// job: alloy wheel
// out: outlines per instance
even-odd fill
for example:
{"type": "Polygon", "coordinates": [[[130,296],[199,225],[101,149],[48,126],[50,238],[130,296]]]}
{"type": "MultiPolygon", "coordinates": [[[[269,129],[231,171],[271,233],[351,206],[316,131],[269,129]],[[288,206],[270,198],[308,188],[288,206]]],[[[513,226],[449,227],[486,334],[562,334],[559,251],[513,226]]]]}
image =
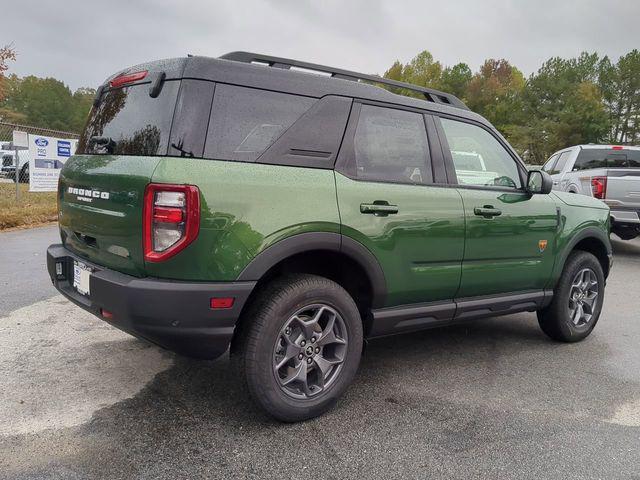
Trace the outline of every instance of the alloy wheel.
{"type": "Polygon", "coordinates": [[[581,326],[587,325],[593,317],[597,305],[599,294],[599,287],[597,277],[594,271],[589,268],[583,268],[574,277],[569,294],[569,298],[568,305],[570,318],[574,325],[581,326]]]}
{"type": "Polygon", "coordinates": [[[345,322],[340,314],[333,308],[324,304],[312,304],[297,311],[285,322],[279,334],[274,347],[272,368],[281,389],[288,395],[298,399],[314,397],[329,387],[337,378],[343,366],[347,351],[348,339],[345,322]]]}

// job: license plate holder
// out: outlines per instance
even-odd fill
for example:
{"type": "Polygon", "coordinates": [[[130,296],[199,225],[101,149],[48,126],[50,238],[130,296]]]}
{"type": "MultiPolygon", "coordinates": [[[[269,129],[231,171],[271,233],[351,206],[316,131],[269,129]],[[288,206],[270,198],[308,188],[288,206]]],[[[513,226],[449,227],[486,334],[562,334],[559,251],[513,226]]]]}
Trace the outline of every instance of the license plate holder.
{"type": "Polygon", "coordinates": [[[73,287],[81,294],[86,296],[90,296],[90,280],[92,269],[88,266],[81,262],[74,260],[73,267],[73,287]]]}

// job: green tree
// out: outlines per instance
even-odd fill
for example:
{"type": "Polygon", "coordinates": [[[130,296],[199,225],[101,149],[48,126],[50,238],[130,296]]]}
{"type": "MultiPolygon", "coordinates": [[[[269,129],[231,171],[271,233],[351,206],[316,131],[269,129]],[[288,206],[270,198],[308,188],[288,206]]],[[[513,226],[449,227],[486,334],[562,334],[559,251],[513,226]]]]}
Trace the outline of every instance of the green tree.
{"type": "Polygon", "coordinates": [[[13,47],[14,46],[10,44],[4,46],[0,48],[0,101],[4,100],[6,93],[6,78],[5,76],[8,69],[8,63],[11,61],[15,61],[16,57],[16,53],[13,47]]]}
{"type": "Polygon", "coordinates": [[[459,63],[451,67],[446,67],[442,72],[440,83],[440,88],[444,91],[452,94],[464,100],[466,97],[469,85],[473,77],[473,74],[469,66],[465,63],[459,63]]]}
{"type": "Polygon", "coordinates": [[[95,89],[81,88],[72,94],[70,89],[62,82],[53,78],[41,78],[30,76],[21,79],[13,75],[6,79],[6,98],[0,104],[0,117],[5,121],[25,124],[47,128],[75,132],[79,132],[83,128],[95,94],[95,89]]]}
{"type": "Polygon", "coordinates": [[[604,57],[599,66],[599,76],[598,81],[609,116],[611,130],[607,139],[612,143],[627,143],[632,144],[640,142],[640,51],[635,49],[620,58],[616,64],[611,63],[608,57],[604,57]]]}
{"type": "Polygon", "coordinates": [[[520,123],[522,119],[522,93],[525,86],[525,82],[523,74],[506,60],[487,59],[478,71],[469,82],[465,97],[469,108],[483,115],[501,131],[507,130],[509,126],[520,123]]]}
{"type": "Polygon", "coordinates": [[[580,143],[597,143],[605,140],[610,128],[610,122],[598,83],[600,62],[597,54],[582,53],[579,57],[571,59],[553,58],[544,63],[537,73],[529,78],[523,93],[523,105],[524,121],[520,122],[520,127],[515,129],[519,149],[526,149],[533,163],[542,163],[553,151],[580,143]]]}
{"type": "Polygon", "coordinates": [[[73,114],[72,94],[68,87],[61,82],[53,78],[40,79],[34,76],[28,76],[20,81],[17,89],[7,100],[7,107],[26,116],[25,122],[31,125],[61,130],[69,128],[69,120],[73,114]]]}
{"type": "MultiPolygon", "coordinates": [[[[389,70],[385,72],[384,77],[395,80],[430,88],[439,89],[441,84],[443,69],[442,64],[434,60],[432,54],[425,50],[414,57],[410,62],[405,65],[396,60],[389,70]]],[[[425,98],[419,93],[411,90],[392,88],[388,88],[395,93],[418,98],[425,98]]]]}
{"type": "Polygon", "coordinates": [[[73,114],[71,118],[69,127],[70,131],[78,132],[81,131],[85,124],[89,113],[96,93],[96,89],[83,87],[76,90],[73,94],[72,100],[73,104],[73,114]]]}

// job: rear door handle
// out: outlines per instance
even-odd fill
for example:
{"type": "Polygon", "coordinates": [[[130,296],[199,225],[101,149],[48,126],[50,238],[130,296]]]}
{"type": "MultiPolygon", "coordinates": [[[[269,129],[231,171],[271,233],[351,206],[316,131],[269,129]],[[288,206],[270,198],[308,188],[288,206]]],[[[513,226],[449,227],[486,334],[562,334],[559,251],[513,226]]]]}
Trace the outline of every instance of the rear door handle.
{"type": "Polygon", "coordinates": [[[502,211],[491,206],[486,205],[483,207],[478,207],[474,208],[474,214],[478,216],[482,216],[486,218],[490,218],[502,215],[502,211]]]}
{"type": "Polygon", "coordinates": [[[377,201],[373,203],[362,203],[360,206],[360,212],[363,214],[372,214],[378,216],[386,216],[390,214],[397,214],[399,210],[397,205],[392,205],[385,201],[377,201]]]}

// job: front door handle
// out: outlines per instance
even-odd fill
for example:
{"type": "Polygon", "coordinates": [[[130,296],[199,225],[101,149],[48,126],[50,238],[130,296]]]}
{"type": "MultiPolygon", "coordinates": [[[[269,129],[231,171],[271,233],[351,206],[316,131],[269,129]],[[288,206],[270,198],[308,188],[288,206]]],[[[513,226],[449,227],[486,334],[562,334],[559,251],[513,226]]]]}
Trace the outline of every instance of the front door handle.
{"type": "Polygon", "coordinates": [[[399,210],[397,205],[392,205],[385,201],[376,201],[373,203],[362,203],[360,206],[360,212],[363,214],[372,214],[378,216],[386,216],[390,214],[397,214],[399,210]]]}
{"type": "Polygon", "coordinates": [[[478,207],[474,208],[474,215],[481,216],[486,218],[490,218],[502,215],[502,211],[493,207],[494,206],[486,205],[482,207],[478,207]]]}

